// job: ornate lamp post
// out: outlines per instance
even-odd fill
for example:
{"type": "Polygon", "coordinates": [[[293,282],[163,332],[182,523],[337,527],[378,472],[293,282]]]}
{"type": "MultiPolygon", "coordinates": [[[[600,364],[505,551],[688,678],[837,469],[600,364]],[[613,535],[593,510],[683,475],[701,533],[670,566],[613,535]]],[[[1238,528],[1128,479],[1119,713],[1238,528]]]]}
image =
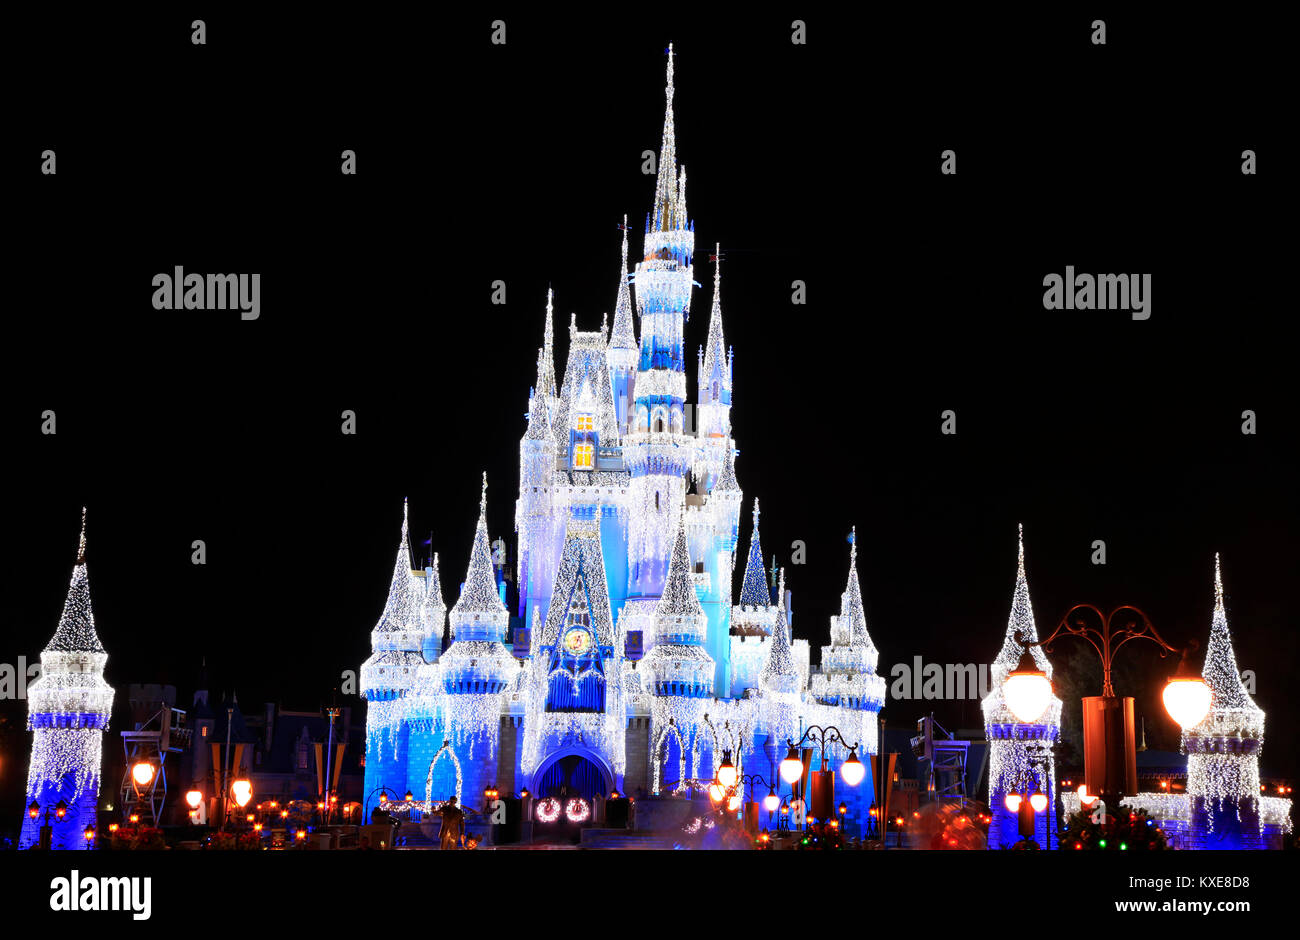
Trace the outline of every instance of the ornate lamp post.
{"type": "Polygon", "coordinates": [[[812,815],[823,820],[834,818],[834,774],[828,768],[826,757],[827,745],[836,743],[849,748],[850,754],[841,767],[841,774],[846,784],[853,787],[860,784],[865,774],[865,767],[857,757],[856,752],[859,742],[849,745],[837,727],[810,725],[797,743],[787,738],[788,752],[780,767],[781,778],[793,787],[797,784],[803,784],[804,766],[800,751],[806,741],[820,746],[820,764],[812,780],[812,815]]]}
{"type": "MultiPolygon", "coordinates": [[[[1021,722],[1034,723],[1049,705],[1052,693],[1050,680],[1035,664],[1028,647],[1039,646],[1048,652],[1053,641],[1062,634],[1085,638],[1099,654],[1103,669],[1103,695],[1083,697],[1086,792],[1099,795],[1110,805],[1118,805],[1119,796],[1137,792],[1133,697],[1117,698],[1112,685],[1112,663],[1117,651],[1132,640],[1146,639],[1159,645],[1162,657],[1178,650],[1163,639],[1143,611],[1130,605],[1122,605],[1105,614],[1093,604],[1079,604],[1068,611],[1047,639],[1027,642],[1024,633],[1017,631],[1013,637],[1024,649],[1019,666],[1005,677],[1003,688],[1008,708],[1021,722]]],[[[1165,706],[1173,718],[1184,728],[1196,725],[1209,713],[1210,694],[1203,680],[1192,669],[1188,654],[1197,647],[1193,640],[1183,651],[1178,672],[1169,680],[1164,693],[1165,706]]]]}

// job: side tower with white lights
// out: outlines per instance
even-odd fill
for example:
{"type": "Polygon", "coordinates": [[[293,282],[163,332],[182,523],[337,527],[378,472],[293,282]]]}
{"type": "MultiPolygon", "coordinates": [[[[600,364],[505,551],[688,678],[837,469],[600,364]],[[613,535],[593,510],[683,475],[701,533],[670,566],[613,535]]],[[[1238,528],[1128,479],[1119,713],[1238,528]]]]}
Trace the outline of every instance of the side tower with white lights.
{"type": "Polygon", "coordinates": [[[51,849],[85,849],[91,845],[85,834],[87,827],[94,827],[102,761],[102,736],[107,729],[114,693],[103,677],[107,654],[96,632],[89,590],[86,561],[85,509],[77,557],[58,628],[41,655],[41,674],[28,688],[28,728],[34,732],[26,797],[32,805],[23,817],[19,848],[40,846],[42,826],[49,824],[51,849]]]}
{"type": "MultiPolygon", "coordinates": [[[[1018,550],[1018,566],[1012,606],[1002,648],[990,668],[991,690],[982,702],[989,753],[989,801],[992,818],[988,832],[988,848],[1003,848],[1020,840],[1017,815],[1006,806],[1006,796],[1013,792],[1023,797],[1040,790],[1048,799],[1047,809],[1035,816],[1035,839],[1041,847],[1047,837],[1056,845],[1056,774],[1051,748],[1059,738],[1062,701],[1053,695],[1043,716],[1033,723],[1022,723],[1008,708],[1004,697],[1003,683],[1008,673],[1016,668],[1025,649],[1016,639],[1017,631],[1027,643],[1038,640],[1026,575],[1022,525],[1018,550]]],[[[1038,669],[1051,678],[1052,666],[1041,646],[1028,647],[1038,669]]]]}

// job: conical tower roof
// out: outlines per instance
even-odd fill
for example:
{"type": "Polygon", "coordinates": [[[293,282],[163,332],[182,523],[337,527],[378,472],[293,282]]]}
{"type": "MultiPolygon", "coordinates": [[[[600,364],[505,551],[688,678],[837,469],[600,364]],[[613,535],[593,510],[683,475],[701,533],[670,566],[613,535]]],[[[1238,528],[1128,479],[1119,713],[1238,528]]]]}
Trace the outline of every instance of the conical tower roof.
{"type": "Polygon", "coordinates": [[[1215,589],[1215,606],[1202,676],[1211,691],[1212,711],[1231,710],[1259,711],[1241,679],[1227,622],[1219,557],[1216,552],[1214,585],[1215,589]]]}
{"type": "Polygon", "coordinates": [[[452,616],[459,621],[467,615],[478,614],[504,615],[508,618],[508,612],[498,593],[486,520],[486,473],[484,473],[482,487],[479,517],[463,589],[452,610],[452,616]]]}
{"type": "Polygon", "coordinates": [[[610,349],[621,349],[636,350],[638,346],[634,329],[628,273],[628,261],[627,218],[625,214],[623,222],[622,253],[618,289],[613,326],[609,341],[610,349]]]}
{"type": "Polygon", "coordinates": [[[86,549],[85,508],[83,508],[82,524],[77,557],[59,624],[53,636],[45,648],[45,651],[105,653],[104,648],[96,632],[89,589],[85,555],[86,549]]]}
{"type": "Polygon", "coordinates": [[[710,382],[716,380],[724,385],[728,382],[726,349],[723,332],[722,314],[720,302],[720,268],[721,262],[720,245],[715,245],[714,266],[714,288],[701,382],[710,382]]]}
{"type": "MultiPolygon", "coordinates": [[[[735,472],[735,453],[734,442],[728,438],[726,452],[719,476],[712,489],[712,493],[740,492],[740,487],[735,472]]],[[[760,557],[759,568],[761,579],[761,559],[760,557]]]]}
{"type": "Polygon", "coordinates": [[[686,219],[677,219],[680,203],[678,189],[678,171],[676,157],[673,106],[674,91],[673,78],[674,67],[672,44],[667,51],[666,105],[651,227],[652,231],[669,231],[684,227],[686,219]]]}
{"type": "Polygon", "coordinates": [[[858,573],[856,569],[856,526],[851,531],[851,550],[850,567],[846,589],[842,596],[841,617],[847,621],[850,629],[851,645],[862,646],[874,652],[875,648],[868,631],[858,573]]]}
{"type": "Polygon", "coordinates": [[[384,609],[374,629],[375,634],[386,634],[402,632],[411,628],[416,620],[415,615],[418,609],[418,601],[413,591],[408,534],[408,502],[404,501],[401,533],[388,595],[384,609]]]}
{"type": "Polygon", "coordinates": [[[784,569],[779,573],[778,590],[778,602],[767,652],[760,676],[760,686],[764,691],[789,694],[798,691],[800,676],[794,658],[789,636],[784,605],[784,569]]]}
{"type": "Polygon", "coordinates": [[[759,525],[759,499],[755,497],[753,509],[753,525],[749,550],[739,602],[740,606],[767,607],[772,604],[766,580],[762,559],[759,525]]]}

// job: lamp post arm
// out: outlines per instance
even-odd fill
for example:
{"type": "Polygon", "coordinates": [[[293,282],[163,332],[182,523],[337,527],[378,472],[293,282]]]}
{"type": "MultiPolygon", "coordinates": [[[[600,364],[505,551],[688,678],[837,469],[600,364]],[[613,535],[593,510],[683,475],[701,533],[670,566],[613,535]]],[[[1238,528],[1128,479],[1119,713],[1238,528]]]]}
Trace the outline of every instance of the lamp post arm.
{"type": "Polygon", "coordinates": [[[1112,669],[1113,659],[1118,650],[1132,639],[1147,639],[1161,647],[1162,659],[1170,652],[1178,652],[1177,648],[1169,644],[1157,631],[1144,611],[1131,605],[1122,605],[1105,614],[1093,604],[1078,604],[1066,613],[1049,636],[1040,641],[1027,641],[1022,632],[1018,631],[1013,636],[1022,647],[1040,646],[1048,652],[1053,641],[1063,633],[1084,638],[1093,646],[1100,656],[1103,669],[1103,697],[1113,698],[1112,669]],[[1100,628],[1091,625],[1081,616],[1076,615],[1091,611],[1101,623],[1100,628]],[[1116,632],[1112,626],[1122,614],[1127,615],[1124,625],[1116,632]]]}

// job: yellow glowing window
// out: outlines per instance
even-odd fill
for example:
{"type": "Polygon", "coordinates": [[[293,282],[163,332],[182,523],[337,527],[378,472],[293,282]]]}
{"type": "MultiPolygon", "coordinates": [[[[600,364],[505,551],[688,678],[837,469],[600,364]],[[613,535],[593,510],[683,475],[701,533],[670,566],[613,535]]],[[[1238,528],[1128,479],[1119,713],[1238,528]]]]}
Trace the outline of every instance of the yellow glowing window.
{"type": "Polygon", "coordinates": [[[594,431],[594,416],[590,415],[578,415],[576,418],[576,430],[581,431],[594,431]]]}
{"type": "Polygon", "coordinates": [[[594,445],[587,443],[576,445],[574,456],[574,467],[577,469],[591,469],[593,466],[594,454],[594,445]]]}

